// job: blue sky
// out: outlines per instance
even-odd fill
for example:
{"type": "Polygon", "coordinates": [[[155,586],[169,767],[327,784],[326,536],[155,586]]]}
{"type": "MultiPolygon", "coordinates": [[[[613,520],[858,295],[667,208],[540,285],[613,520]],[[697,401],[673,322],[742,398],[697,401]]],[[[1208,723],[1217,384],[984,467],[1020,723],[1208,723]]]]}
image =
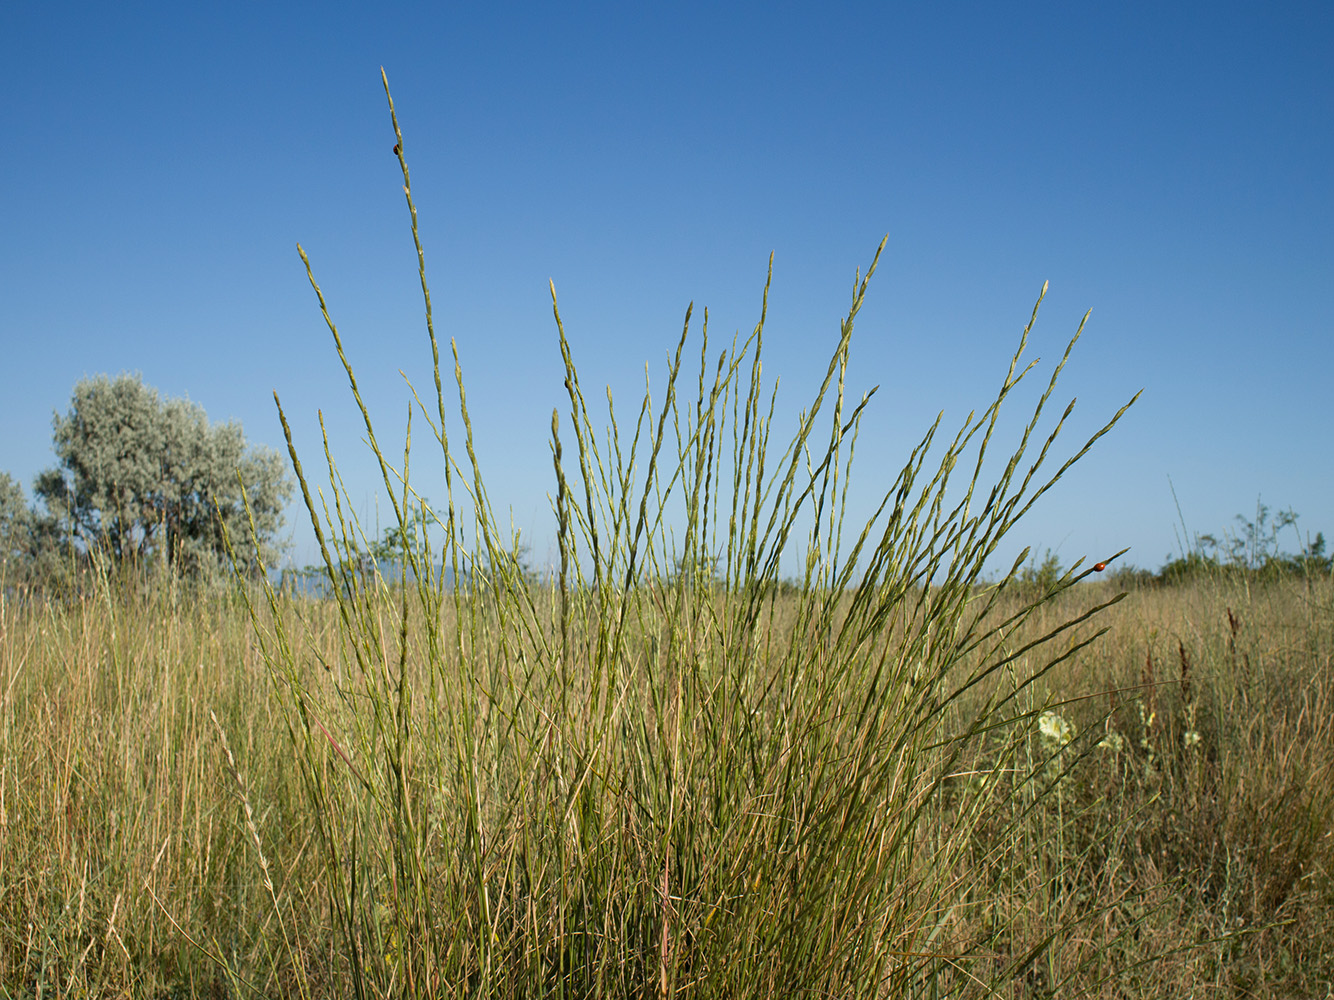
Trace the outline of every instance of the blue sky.
{"type": "MultiPolygon", "coordinates": [[[[857,327],[850,389],[882,386],[864,428],[856,483],[868,502],[941,408],[948,427],[991,398],[1043,281],[1052,285],[1029,349],[1048,372],[1087,309],[1093,314],[1056,395],[1080,399],[1067,439],[1071,449],[1141,387],[1142,400],[1011,539],[1071,560],[1131,546],[1130,561],[1155,568],[1178,544],[1170,475],[1190,531],[1221,531],[1258,500],[1299,512],[1303,529],[1334,531],[1331,454],[1334,267],[1334,9],[1326,4],[613,4],[549,5],[33,4],[18,0],[0,11],[0,467],[26,483],[51,463],[50,422],[81,376],[134,370],[167,395],[189,395],[215,420],[239,419],[252,442],[282,444],[271,393],[279,391],[310,465],[318,455],[320,407],[355,500],[373,520],[376,484],[355,410],[294,246],[306,247],[386,440],[400,438],[407,397],[398,371],[427,386],[430,366],[412,246],[378,69],[386,67],[404,131],[440,334],[458,339],[488,489],[546,560],[551,541],[549,419],[564,393],[546,282],[553,279],[586,388],[610,383],[627,407],[641,393],[646,360],[657,382],[689,301],[708,308],[714,336],[755,325],[769,253],[775,254],[765,371],[784,377],[780,407],[794,420],[836,340],[856,270],[890,237],[857,327]]],[[[313,561],[310,532],[292,509],[296,562],[313,561]]],[[[440,500],[423,456],[418,489],[440,500]]]]}

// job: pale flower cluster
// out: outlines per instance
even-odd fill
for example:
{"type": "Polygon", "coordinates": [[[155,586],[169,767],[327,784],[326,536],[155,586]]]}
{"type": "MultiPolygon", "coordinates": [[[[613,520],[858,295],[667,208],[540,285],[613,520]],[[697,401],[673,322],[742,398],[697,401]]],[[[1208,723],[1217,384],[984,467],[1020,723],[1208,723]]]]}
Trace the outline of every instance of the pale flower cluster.
{"type": "Polygon", "coordinates": [[[1115,730],[1109,730],[1102,740],[1098,744],[1099,748],[1109,749],[1117,753],[1121,752],[1125,746],[1125,741],[1121,734],[1115,730]]]}
{"type": "Polygon", "coordinates": [[[1048,710],[1040,714],[1038,722],[1039,733],[1044,743],[1055,749],[1064,748],[1078,735],[1075,726],[1055,712],[1048,710]]]}

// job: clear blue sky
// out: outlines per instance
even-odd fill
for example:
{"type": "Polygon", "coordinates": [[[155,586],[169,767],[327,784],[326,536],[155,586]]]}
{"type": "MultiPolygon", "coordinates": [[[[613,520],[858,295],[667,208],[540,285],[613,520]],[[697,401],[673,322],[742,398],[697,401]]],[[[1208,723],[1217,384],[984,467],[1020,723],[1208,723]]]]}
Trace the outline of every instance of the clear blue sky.
{"type": "MultiPolygon", "coordinates": [[[[400,439],[407,396],[397,371],[428,384],[429,361],[411,240],[378,68],[386,67],[405,132],[440,334],[458,339],[489,490],[546,559],[550,537],[548,423],[564,392],[546,282],[554,280],[586,388],[610,382],[627,407],[641,390],[645,360],[658,378],[688,302],[709,306],[712,332],[749,331],[757,318],[768,253],[776,254],[765,371],[782,375],[791,420],[834,344],[854,277],[886,233],[890,241],[858,324],[850,388],[882,387],[865,429],[858,478],[865,495],[886,484],[938,409],[951,427],[991,396],[1044,279],[1052,285],[1029,352],[1052,364],[1087,308],[1093,314],[1057,397],[1079,396],[1070,448],[1141,387],[1143,399],[1013,539],[1072,559],[1132,546],[1130,561],[1155,568],[1176,548],[1171,477],[1191,531],[1220,531],[1257,500],[1298,510],[1308,531],[1334,531],[1331,364],[1334,359],[1334,8],[1327,4],[429,4],[40,4],[14,0],[0,15],[0,466],[27,484],[52,461],[49,423],[81,376],[134,370],[167,395],[189,395],[215,420],[239,419],[252,442],[282,444],[270,392],[280,392],[311,466],[319,465],[315,410],[322,406],[356,501],[373,517],[375,484],[352,403],[294,246],[308,250],[386,440],[400,439]]],[[[311,533],[292,509],[296,561],[312,561],[311,533]]],[[[419,489],[441,499],[422,454],[419,489]]]]}

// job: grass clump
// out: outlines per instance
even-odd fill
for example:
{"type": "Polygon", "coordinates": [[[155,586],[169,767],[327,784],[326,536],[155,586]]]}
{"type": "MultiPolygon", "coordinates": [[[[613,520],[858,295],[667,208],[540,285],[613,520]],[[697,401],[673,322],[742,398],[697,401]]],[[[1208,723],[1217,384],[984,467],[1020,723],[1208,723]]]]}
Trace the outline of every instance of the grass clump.
{"type": "Polygon", "coordinates": [[[319,837],[346,979],[355,995],[644,996],[984,994],[1042,970],[1054,989],[1084,975],[1097,948],[1068,946],[1051,927],[1001,917],[985,943],[963,930],[994,887],[981,872],[996,867],[1025,883],[1019,816],[1060,793],[1055,754],[1034,768],[1029,749],[1040,710],[1035,684],[1097,636],[1078,628],[1120,598],[1109,594],[1036,636],[1024,630],[1035,611],[1093,571],[1078,568],[999,611],[1023,557],[1000,585],[983,586],[982,569],[1002,538],[1125,411],[1053,469],[1047,466],[1073,402],[1043,437],[1036,431],[1075,340],[1059,362],[994,484],[982,478],[1002,406],[1033,367],[1020,364],[1031,321],[993,401],[937,448],[940,419],[930,427],[864,524],[848,522],[848,482],[869,397],[845,396],[853,326],[879,255],[861,275],[820,388],[786,442],[774,443],[776,393],[761,377],[765,312],[749,337],[711,345],[706,317],[691,375],[689,310],[660,399],[646,392],[631,423],[608,402],[607,430],[587,400],[552,291],[570,409],[551,423],[559,568],[549,586],[533,586],[490,502],[476,451],[457,348],[452,352],[456,402],[448,401],[403,144],[390,100],[435,363],[435,400],[417,407],[444,459],[446,497],[438,551],[420,529],[426,510],[409,478],[412,411],[401,465],[380,446],[340,335],[302,253],[390,496],[400,539],[396,578],[347,572],[369,546],[344,494],[327,440],[328,492],[315,495],[288,433],[290,454],[338,602],[342,654],[334,662],[313,659],[269,592],[270,615],[255,614],[319,837]],[[979,827],[1005,803],[1024,804],[976,856],[979,827]],[[802,560],[801,582],[779,601],[780,565],[790,551],[802,560]]]}

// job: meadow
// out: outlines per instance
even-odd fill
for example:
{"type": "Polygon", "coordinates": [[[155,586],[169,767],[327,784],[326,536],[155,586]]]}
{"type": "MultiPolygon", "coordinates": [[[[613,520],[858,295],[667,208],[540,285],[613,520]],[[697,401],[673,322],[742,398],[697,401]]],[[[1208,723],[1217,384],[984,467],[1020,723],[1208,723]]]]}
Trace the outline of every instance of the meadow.
{"type": "Polygon", "coordinates": [[[794,421],[776,412],[776,384],[763,373],[764,322],[719,348],[687,318],[662,386],[630,412],[590,405],[551,290],[569,409],[550,418],[556,561],[539,577],[486,491],[457,354],[442,363],[401,134],[394,120],[433,360],[434,393],[414,394],[401,461],[382,445],[309,259],[303,260],[393,507],[390,532],[374,540],[357,521],[327,438],[319,480],[305,471],[279,400],[278,413],[329,586],[323,600],[273,587],[259,546],[232,545],[233,580],[208,584],[161,565],[133,570],[89,552],[61,594],[0,584],[0,991],[6,997],[946,997],[1327,996],[1334,981],[1333,583],[1328,572],[1262,577],[1205,567],[1172,585],[1118,587],[1114,555],[1049,574],[987,571],[999,546],[1126,410],[1058,461],[1071,402],[1053,422],[1046,411],[1078,331],[1009,446],[999,415],[1035,368],[1020,362],[1037,308],[995,397],[949,436],[936,418],[863,521],[848,500],[858,438],[871,396],[844,398],[853,330],[876,260],[859,276],[819,391],[794,421]],[[440,453],[445,501],[428,507],[411,478],[413,419],[440,453]]]}
{"type": "MultiPolygon", "coordinates": [[[[1061,662],[1011,704],[1014,723],[955,752],[948,738],[977,714],[959,703],[933,719],[912,760],[881,748],[874,769],[855,759],[869,724],[843,721],[853,690],[818,682],[823,661],[778,693],[762,668],[736,697],[717,694],[728,682],[720,636],[691,637],[693,679],[671,653],[670,615],[648,599],[628,655],[637,680],[620,698],[642,700],[616,733],[601,732],[585,700],[549,698],[525,721],[514,695],[452,713],[430,707],[463,692],[425,677],[410,711],[431,736],[400,757],[392,747],[373,757],[373,700],[340,633],[337,604],[280,598],[275,611],[307,639],[309,743],[274,680],[242,600],[224,593],[201,601],[178,588],[103,587],[70,604],[6,602],[1,610],[0,991],[7,996],[340,996],[421,993],[440,995],[722,995],[1325,996],[1334,973],[1334,734],[1330,733],[1334,592],[1327,579],[1248,587],[1243,580],[1202,579],[1184,587],[1138,590],[1100,616],[1111,631],[1061,662]],[[446,715],[472,722],[474,758],[433,742],[446,715]],[[883,808],[920,810],[910,823],[883,808]]],[[[1016,647],[1108,595],[1108,583],[1082,583],[1045,605],[1012,640],[1016,647]]],[[[515,684],[496,663],[523,643],[494,630],[478,611],[478,686],[515,684]]],[[[788,593],[772,600],[770,632],[799,632],[805,599],[788,593]]],[[[1013,692],[1013,679],[998,676],[973,698],[996,702],[1013,692]]],[[[533,595],[546,610],[559,603],[550,587],[533,595]]],[[[413,622],[409,649],[431,641],[413,622]]],[[[382,626],[395,633],[399,617],[390,603],[382,626]]]]}

